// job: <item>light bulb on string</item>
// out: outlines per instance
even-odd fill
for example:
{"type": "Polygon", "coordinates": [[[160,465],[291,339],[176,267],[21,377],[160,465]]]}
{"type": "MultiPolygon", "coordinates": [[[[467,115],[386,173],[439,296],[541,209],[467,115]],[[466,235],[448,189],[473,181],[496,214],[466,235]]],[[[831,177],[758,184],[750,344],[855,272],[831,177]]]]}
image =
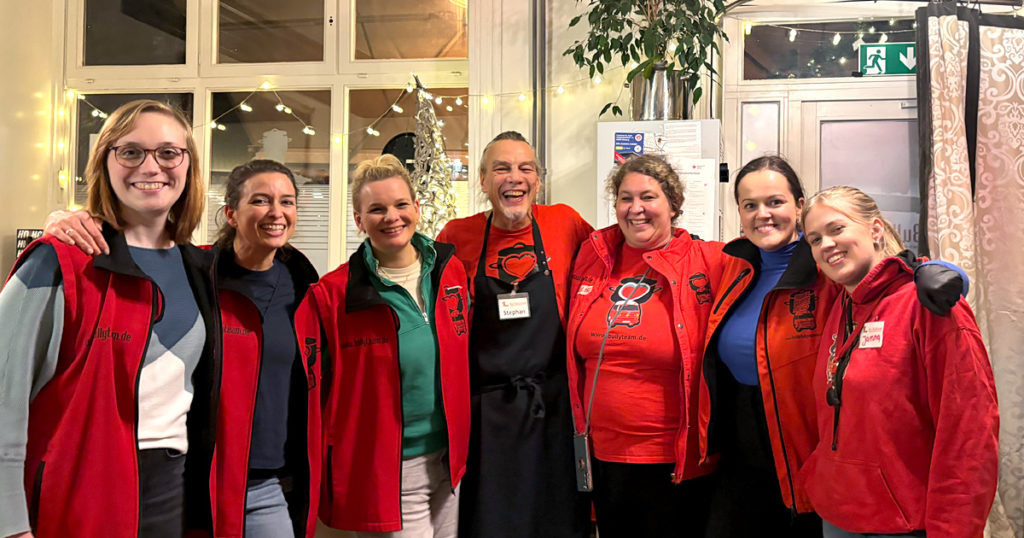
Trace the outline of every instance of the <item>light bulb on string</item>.
{"type": "Polygon", "coordinates": [[[886,33],[882,33],[879,39],[879,43],[885,43],[888,41],[888,37],[886,33]]]}
{"type": "Polygon", "coordinates": [[[217,124],[217,130],[222,131],[226,131],[226,126],[223,124],[217,124]]]}
{"type": "Polygon", "coordinates": [[[446,106],[446,110],[450,112],[454,111],[453,110],[453,107],[451,105],[447,105],[449,106],[446,106]]]}
{"type": "Polygon", "coordinates": [[[797,30],[795,29],[790,29],[789,31],[788,38],[790,42],[794,42],[797,36],[797,30]]]}
{"type": "Polygon", "coordinates": [[[487,104],[489,103],[489,97],[487,96],[482,96],[481,100],[482,104],[486,105],[487,104]]]}
{"type": "Polygon", "coordinates": [[[292,114],[292,110],[290,107],[286,106],[284,108],[284,113],[287,114],[292,114]]]}
{"type": "Polygon", "coordinates": [[[214,120],[215,121],[211,121],[209,125],[211,130],[216,130],[218,126],[217,122],[214,120]]]}
{"type": "Polygon", "coordinates": [[[443,127],[445,124],[446,123],[442,120],[438,120],[438,126],[443,127]]]}
{"type": "Polygon", "coordinates": [[[239,105],[239,109],[245,112],[252,112],[253,108],[245,102],[243,102],[239,105]]]}
{"type": "Polygon", "coordinates": [[[406,90],[407,93],[412,93],[414,89],[414,87],[411,83],[407,85],[406,90]]]}
{"type": "Polygon", "coordinates": [[[838,46],[841,40],[841,35],[840,33],[836,33],[833,37],[832,42],[834,46],[838,46]]]}
{"type": "Polygon", "coordinates": [[[302,130],[303,133],[307,135],[312,136],[316,134],[314,129],[310,126],[306,125],[302,130]]]}
{"type": "Polygon", "coordinates": [[[439,97],[436,97],[435,102],[436,104],[440,104],[443,102],[443,98],[441,96],[437,96],[439,97]]]}
{"type": "Polygon", "coordinates": [[[868,33],[873,34],[876,32],[876,29],[874,25],[873,25],[868,28],[868,33]]]}
{"type": "Polygon", "coordinates": [[[595,75],[595,77],[593,79],[594,84],[601,84],[602,80],[603,79],[599,76],[601,75],[595,75]]]}
{"type": "Polygon", "coordinates": [[[558,86],[557,90],[555,91],[559,94],[564,94],[565,90],[563,86],[558,86]]]}
{"type": "Polygon", "coordinates": [[[894,18],[890,18],[888,22],[890,26],[895,26],[895,20],[894,18]]]}
{"type": "Polygon", "coordinates": [[[280,112],[283,112],[285,108],[285,105],[282,103],[278,103],[275,107],[276,110],[280,112]]]}
{"type": "Polygon", "coordinates": [[[429,92],[421,90],[421,92],[426,100],[432,100],[435,98],[429,92]]]}
{"type": "Polygon", "coordinates": [[[845,65],[847,61],[847,60],[845,56],[841,57],[840,57],[838,61],[841,65],[845,65]]]}
{"type": "Polygon", "coordinates": [[[518,100],[521,101],[521,102],[526,100],[527,98],[525,94],[521,92],[518,97],[518,100]]]}
{"type": "Polygon", "coordinates": [[[99,117],[99,110],[97,109],[93,109],[91,113],[92,116],[95,117],[99,117]]]}
{"type": "Polygon", "coordinates": [[[261,85],[260,88],[264,90],[268,90],[272,88],[272,84],[268,81],[264,81],[261,85]]]}
{"type": "Polygon", "coordinates": [[[744,25],[744,31],[745,35],[751,35],[752,29],[752,23],[748,22],[747,21],[744,25]]]}
{"type": "Polygon", "coordinates": [[[461,97],[457,97],[455,101],[455,104],[460,106],[463,105],[463,101],[461,97]]]}
{"type": "Polygon", "coordinates": [[[392,104],[391,109],[395,112],[400,114],[404,112],[404,109],[398,105],[396,104],[392,104]]]}

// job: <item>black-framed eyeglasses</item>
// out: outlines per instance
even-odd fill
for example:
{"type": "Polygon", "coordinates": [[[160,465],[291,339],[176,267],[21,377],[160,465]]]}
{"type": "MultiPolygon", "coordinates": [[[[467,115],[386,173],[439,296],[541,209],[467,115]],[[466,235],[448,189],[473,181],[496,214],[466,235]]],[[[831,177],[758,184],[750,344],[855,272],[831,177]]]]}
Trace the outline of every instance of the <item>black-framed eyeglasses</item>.
{"type": "Polygon", "coordinates": [[[110,149],[118,163],[127,168],[135,168],[141,166],[145,160],[148,154],[152,154],[157,164],[163,168],[174,168],[180,165],[183,161],[185,156],[188,152],[187,148],[182,148],[171,146],[163,146],[153,149],[146,149],[133,144],[127,144],[119,146],[111,147],[110,149]]]}

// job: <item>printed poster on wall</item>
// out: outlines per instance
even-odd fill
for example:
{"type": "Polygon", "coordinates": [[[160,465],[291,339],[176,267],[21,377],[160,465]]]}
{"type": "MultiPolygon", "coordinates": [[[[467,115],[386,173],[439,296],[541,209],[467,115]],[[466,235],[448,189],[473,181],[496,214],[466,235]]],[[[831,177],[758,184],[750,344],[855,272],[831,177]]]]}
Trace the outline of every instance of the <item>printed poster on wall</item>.
{"type": "Polygon", "coordinates": [[[637,155],[642,155],[644,152],[644,145],[645,133],[634,132],[628,133],[614,133],[614,161],[616,165],[623,163],[632,156],[637,155]]]}
{"type": "Polygon", "coordinates": [[[714,193],[712,189],[717,189],[716,175],[717,171],[714,159],[698,159],[673,156],[669,156],[667,160],[676,171],[684,187],[684,202],[681,217],[677,220],[677,225],[705,240],[714,240],[714,222],[717,217],[714,206],[714,193]]]}

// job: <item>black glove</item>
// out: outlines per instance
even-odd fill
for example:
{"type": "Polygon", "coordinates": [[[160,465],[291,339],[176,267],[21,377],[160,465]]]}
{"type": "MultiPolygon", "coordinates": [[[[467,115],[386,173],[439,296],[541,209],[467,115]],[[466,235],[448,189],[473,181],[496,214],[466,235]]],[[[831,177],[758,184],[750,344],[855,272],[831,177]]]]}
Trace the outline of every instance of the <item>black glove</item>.
{"type": "Polygon", "coordinates": [[[930,311],[941,316],[947,316],[950,310],[958,301],[962,294],[966,295],[966,288],[961,273],[942,264],[934,263],[920,264],[914,271],[914,278],[919,301],[930,311]]]}

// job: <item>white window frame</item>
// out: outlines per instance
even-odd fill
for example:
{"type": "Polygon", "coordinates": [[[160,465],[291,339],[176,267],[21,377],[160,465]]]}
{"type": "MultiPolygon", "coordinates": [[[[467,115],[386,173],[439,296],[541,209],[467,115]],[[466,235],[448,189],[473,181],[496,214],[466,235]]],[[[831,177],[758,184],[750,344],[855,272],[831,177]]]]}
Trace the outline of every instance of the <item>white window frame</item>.
{"type": "MultiPolygon", "coordinates": [[[[349,90],[354,89],[404,89],[410,81],[410,72],[415,72],[427,88],[469,88],[469,59],[409,60],[351,60],[351,41],[354,37],[354,0],[324,0],[325,21],[334,18],[334,24],[325,24],[325,56],[322,62],[219,64],[215,62],[217,50],[216,18],[218,6],[217,0],[187,0],[186,43],[186,64],[179,66],[82,66],[84,15],[84,1],[66,0],[65,24],[69,30],[64,37],[65,88],[82,93],[193,93],[194,136],[201,163],[211,163],[211,145],[208,130],[213,92],[249,92],[267,82],[277,91],[329,90],[331,95],[329,167],[332,183],[329,205],[328,263],[331,268],[345,262],[348,176],[348,144],[349,90]],[[340,135],[341,143],[333,142],[340,135]]],[[[57,106],[66,109],[64,132],[69,133],[65,151],[54,157],[58,169],[66,169],[68,185],[73,181],[76,150],[78,100],[62,94],[57,96],[57,106]]],[[[199,244],[209,243],[208,216],[205,211],[203,219],[192,239],[199,244]]],[[[57,185],[65,207],[71,207],[73,188],[57,185]]],[[[206,165],[203,170],[204,181],[210,182],[211,170],[206,165]]],[[[475,208],[475,197],[471,197],[470,208],[475,208]]],[[[471,172],[470,182],[475,180],[475,173],[471,172]]]]}

